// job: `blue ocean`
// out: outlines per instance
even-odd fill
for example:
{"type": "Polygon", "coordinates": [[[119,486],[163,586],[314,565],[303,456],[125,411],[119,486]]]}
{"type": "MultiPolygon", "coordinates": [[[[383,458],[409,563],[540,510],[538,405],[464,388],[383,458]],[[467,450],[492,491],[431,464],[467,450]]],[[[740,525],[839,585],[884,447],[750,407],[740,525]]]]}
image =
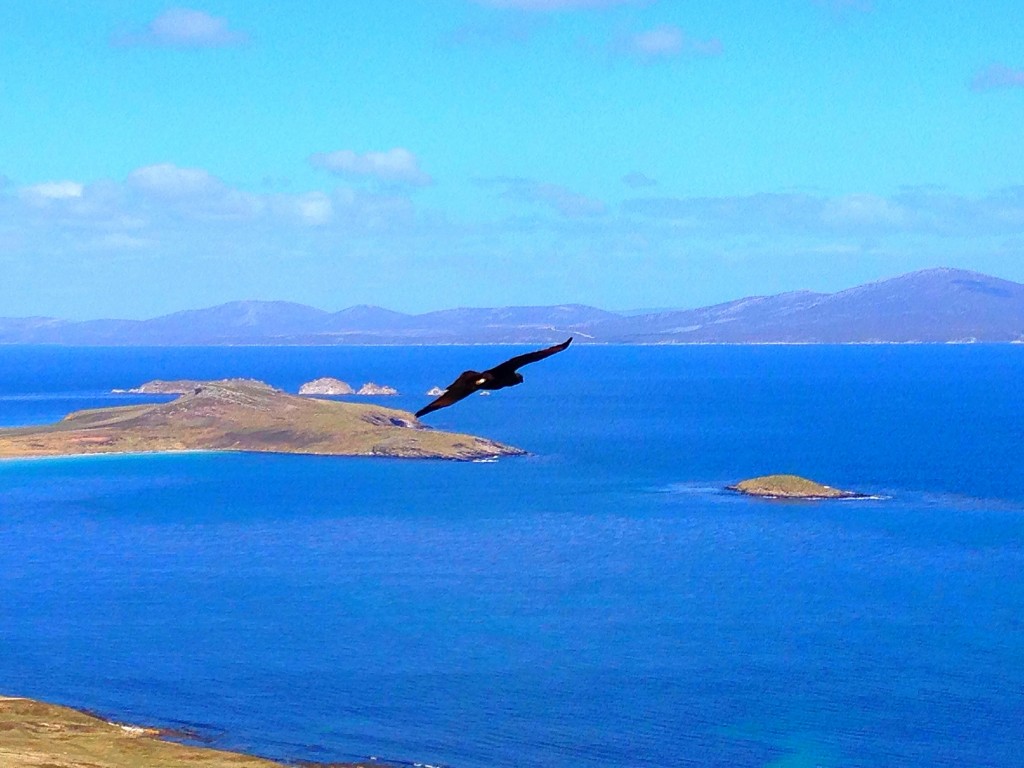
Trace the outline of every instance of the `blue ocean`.
{"type": "MultiPolygon", "coordinates": [[[[0,691],[89,709],[111,719],[185,730],[199,741],[283,760],[333,762],[367,758],[467,768],[530,766],[553,768],[896,766],[1021,766],[1024,755],[1024,346],[574,347],[524,370],[526,384],[426,416],[434,426],[482,435],[530,450],[531,456],[485,463],[202,453],[0,461],[0,691]],[[877,497],[865,500],[784,503],[743,498],[722,489],[739,479],[776,472],[794,473],[877,497]]],[[[290,391],[319,375],[394,385],[402,395],[376,401],[414,411],[464,369],[489,367],[525,347],[99,349],[0,347],[0,425],[42,424],[82,408],[162,399],[108,394],[156,378],[254,377],[290,391]]]]}

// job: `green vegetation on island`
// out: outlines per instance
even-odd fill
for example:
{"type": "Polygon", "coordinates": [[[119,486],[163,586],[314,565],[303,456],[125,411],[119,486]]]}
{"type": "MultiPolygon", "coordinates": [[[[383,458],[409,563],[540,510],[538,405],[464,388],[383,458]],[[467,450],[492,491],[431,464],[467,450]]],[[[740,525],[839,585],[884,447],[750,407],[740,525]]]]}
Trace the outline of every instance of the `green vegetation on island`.
{"type": "MultiPolygon", "coordinates": [[[[5,768],[177,768],[188,765],[197,768],[284,768],[283,764],[242,754],[201,747],[189,746],[164,740],[165,733],[157,729],[113,723],[77,710],[27,699],[0,696],[0,764],[5,768]]],[[[351,764],[350,768],[382,767],[382,762],[351,764]]]]}
{"type": "Polygon", "coordinates": [[[825,499],[864,498],[864,494],[834,488],[799,476],[786,474],[776,474],[748,479],[726,488],[730,490],[753,496],[777,499],[806,499],[810,500],[825,499]]]}
{"type": "Polygon", "coordinates": [[[220,381],[163,383],[162,390],[185,392],[171,402],[78,411],[51,425],[0,429],[0,458],[122,453],[194,451],[236,451],[348,456],[367,456],[471,460],[526,453],[520,449],[478,437],[435,430],[422,425],[410,412],[378,406],[335,401],[288,394],[259,381],[237,379],[220,381]]]}

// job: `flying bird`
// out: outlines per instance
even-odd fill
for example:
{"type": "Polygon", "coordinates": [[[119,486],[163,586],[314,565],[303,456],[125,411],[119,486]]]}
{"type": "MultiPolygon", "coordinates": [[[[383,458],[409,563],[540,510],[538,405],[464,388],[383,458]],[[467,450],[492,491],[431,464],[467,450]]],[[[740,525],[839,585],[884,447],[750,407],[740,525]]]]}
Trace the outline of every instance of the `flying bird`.
{"type": "Polygon", "coordinates": [[[455,381],[450,384],[442,394],[415,414],[417,418],[431,412],[451,405],[480,390],[496,390],[520,384],[525,380],[517,369],[523,366],[543,359],[566,349],[572,341],[572,336],[564,342],[545,349],[539,350],[514,357],[492,368],[482,372],[474,371],[465,371],[455,381]]]}

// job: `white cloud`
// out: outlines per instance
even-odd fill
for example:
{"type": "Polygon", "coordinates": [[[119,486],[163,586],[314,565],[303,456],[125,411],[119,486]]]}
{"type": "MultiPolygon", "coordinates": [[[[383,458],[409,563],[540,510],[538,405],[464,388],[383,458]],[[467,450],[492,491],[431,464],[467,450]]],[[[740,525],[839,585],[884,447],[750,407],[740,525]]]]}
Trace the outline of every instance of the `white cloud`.
{"type": "Polygon", "coordinates": [[[664,25],[659,27],[632,35],[629,39],[631,49],[639,55],[655,57],[660,56],[670,56],[677,55],[682,52],[685,38],[681,28],[673,25],[664,25]]]}
{"type": "Polygon", "coordinates": [[[230,187],[204,169],[179,167],[169,162],[137,168],[128,175],[125,186],[139,198],[148,202],[150,210],[166,212],[173,211],[178,215],[209,218],[250,219],[259,215],[266,203],[265,199],[257,194],[230,187]]]}
{"type": "Polygon", "coordinates": [[[226,19],[211,15],[203,11],[179,7],[175,7],[165,11],[152,20],[142,32],[122,35],[114,37],[114,44],[126,46],[156,46],[190,48],[201,48],[222,47],[242,44],[248,41],[248,36],[231,29],[226,19]]]}
{"type": "Polygon", "coordinates": [[[761,230],[802,229],[812,222],[819,221],[824,201],[808,195],[789,193],[762,193],[754,195],[730,197],[659,197],[637,198],[624,202],[622,208],[627,215],[646,217],[672,222],[676,225],[697,230],[713,230],[744,233],[761,230]]]}
{"type": "Polygon", "coordinates": [[[997,63],[990,66],[976,74],[970,84],[971,89],[977,91],[984,91],[1001,88],[1024,88],[1024,69],[1013,69],[1003,64],[997,63]]]}
{"type": "MultiPolygon", "coordinates": [[[[934,188],[905,189],[889,195],[788,192],[742,196],[670,197],[663,186],[639,188],[642,197],[614,207],[568,186],[515,177],[484,179],[478,192],[494,199],[491,212],[469,219],[464,214],[420,208],[401,188],[338,184],[336,189],[265,189],[255,194],[200,168],[185,168],[166,163],[142,167],[121,179],[86,182],[79,196],[51,198],[43,205],[30,200],[26,189],[61,182],[29,179],[0,190],[0,254],[9,275],[21,268],[28,287],[51,283],[59,274],[67,285],[91,286],[99,269],[108,269],[103,284],[131,279],[174,304],[189,292],[218,285],[234,299],[257,293],[280,298],[289,290],[365,290],[359,301],[385,302],[389,287],[401,282],[421,285],[417,295],[446,295],[452,264],[466,268],[468,292],[517,286],[527,295],[533,288],[526,278],[540,269],[578,280],[591,273],[595,258],[612,271],[603,278],[610,294],[635,289],[636,305],[668,306],[647,292],[671,284],[685,266],[709,272],[730,261],[752,267],[761,264],[766,275],[798,261],[811,265],[897,256],[936,263],[985,255],[1017,265],[1024,234],[1024,188],[1002,190],[989,195],[965,196],[934,188]],[[482,256],[496,268],[477,280],[473,266],[482,256]],[[46,272],[30,272],[47,263],[46,272]]],[[[614,175],[605,179],[619,192],[633,192],[614,175]]],[[[8,295],[17,297],[8,278],[8,295]]]]}
{"type": "Polygon", "coordinates": [[[700,40],[689,38],[681,27],[674,25],[664,25],[621,37],[612,43],[611,49],[614,53],[630,56],[646,62],[683,56],[712,56],[721,55],[723,48],[721,41],[717,39],[700,40]]]}
{"type": "Polygon", "coordinates": [[[900,205],[889,199],[875,195],[853,194],[827,200],[821,215],[822,221],[826,224],[841,226],[888,226],[899,227],[908,222],[908,212],[900,205]]]}
{"type": "Polygon", "coordinates": [[[295,200],[295,208],[301,220],[310,225],[322,225],[327,223],[331,220],[334,211],[331,199],[325,194],[321,192],[311,192],[298,196],[295,200]]]}
{"type": "Polygon", "coordinates": [[[406,184],[421,186],[431,184],[433,179],[420,169],[418,160],[414,154],[406,149],[400,147],[380,152],[372,151],[360,154],[350,150],[342,150],[326,153],[318,153],[311,156],[310,163],[315,167],[322,168],[335,174],[351,178],[369,178],[384,182],[406,184]]]}
{"type": "Polygon", "coordinates": [[[211,194],[224,189],[223,183],[203,169],[180,167],[170,163],[162,163],[139,168],[131,172],[127,179],[128,186],[148,194],[166,197],[192,197],[211,194]]]}
{"type": "Polygon", "coordinates": [[[168,162],[135,168],[122,181],[100,180],[85,184],[73,181],[50,181],[0,189],[0,238],[21,248],[54,254],[94,253],[154,255],[181,252],[216,253],[219,249],[268,248],[271,241],[286,249],[309,243],[335,243],[361,237],[400,237],[424,224],[410,197],[394,190],[375,191],[343,187],[331,191],[305,190],[295,194],[280,192],[257,193],[225,183],[205,169],[181,167],[168,162]]]}
{"type": "Polygon", "coordinates": [[[820,235],[849,234],[881,237],[900,234],[925,234],[946,237],[980,237],[1020,233],[1024,228],[1024,187],[1004,189],[978,199],[929,189],[910,189],[889,197],[867,194],[854,194],[832,197],[799,193],[769,193],[730,197],[651,197],[628,200],[621,206],[626,217],[664,222],[696,233],[712,235],[820,235]]]}
{"type": "Polygon", "coordinates": [[[23,188],[23,192],[30,196],[38,199],[53,200],[60,200],[81,198],[84,190],[84,184],[68,180],[58,181],[45,182],[23,188]]]}

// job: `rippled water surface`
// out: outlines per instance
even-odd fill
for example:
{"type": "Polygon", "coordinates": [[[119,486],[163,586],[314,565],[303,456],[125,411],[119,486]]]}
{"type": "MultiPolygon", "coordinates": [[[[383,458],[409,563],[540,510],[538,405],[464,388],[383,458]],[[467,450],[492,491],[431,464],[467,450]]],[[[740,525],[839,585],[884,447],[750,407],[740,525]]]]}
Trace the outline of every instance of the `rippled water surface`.
{"type": "MultiPolygon", "coordinates": [[[[526,384],[427,416],[435,426],[480,434],[527,448],[531,457],[479,463],[203,454],[0,461],[0,691],[87,707],[115,719],[187,727],[217,745],[281,758],[332,761],[369,756],[472,768],[491,766],[1017,766],[1024,748],[1024,423],[1024,347],[880,347],[577,347],[525,370],[526,384]],[[780,470],[887,498],[833,503],[774,503],[743,499],[720,490],[737,479],[780,470]]],[[[405,394],[378,401],[413,410],[464,369],[492,365],[518,350],[499,347],[441,348],[252,348],[156,350],[0,348],[0,425],[42,424],[78,408],[160,399],[108,395],[109,390],[156,378],[251,376],[290,390],[319,375],[392,384],[405,394]]]]}

